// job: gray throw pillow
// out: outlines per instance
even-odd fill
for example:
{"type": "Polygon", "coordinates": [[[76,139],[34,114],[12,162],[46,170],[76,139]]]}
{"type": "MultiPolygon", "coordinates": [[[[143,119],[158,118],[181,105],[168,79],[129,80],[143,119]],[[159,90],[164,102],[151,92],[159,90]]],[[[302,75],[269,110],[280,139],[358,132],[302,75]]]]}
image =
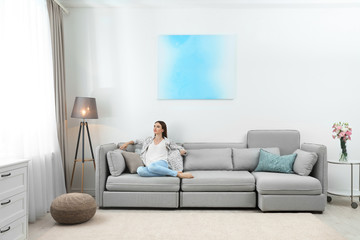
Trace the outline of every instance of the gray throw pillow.
{"type": "Polygon", "coordinates": [[[184,161],[184,171],[199,170],[232,170],[231,148],[224,148],[222,149],[195,149],[187,150],[187,155],[184,161]]]}
{"type": "MultiPolygon", "coordinates": [[[[257,166],[259,161],[260,149],[261,148],[247,148],[239,149],[233,148],[233,158],[234,170],[246,170],[251,172],[254,171],[257,166]]],[[[266,151],[280,156],[280,152],[279,148],[262,148],[266,151]]]]}
{"type": "Polygon", "coordinates": [[[298,149],[294,153],[298,154],[297,155],[293,167],[294,172],[300,175],[304,176],[308,176],[311,172],[313,168],[313,167],[316,163],[318,158],[318,155],[317,154],[313,152],[309,152],[298,149]]]}
{"type": "Polygon", "coordinates": [[[141,159],[139,154],[131,152],[127,152],[123,151],[122,154],[125,160],[126,165],[130,173],[137,173],[137,168],[144,165],[141,159]]]}
{"type": "Polygon", "coordinates": [[[125,170],[126,164],[125,166],[125,161],[123,155],[121,154],[122,150],[118,149],[116,150],[107,152],[107,160],[109,168],[110,174],[113,176],[119,176],[125,170]]]}

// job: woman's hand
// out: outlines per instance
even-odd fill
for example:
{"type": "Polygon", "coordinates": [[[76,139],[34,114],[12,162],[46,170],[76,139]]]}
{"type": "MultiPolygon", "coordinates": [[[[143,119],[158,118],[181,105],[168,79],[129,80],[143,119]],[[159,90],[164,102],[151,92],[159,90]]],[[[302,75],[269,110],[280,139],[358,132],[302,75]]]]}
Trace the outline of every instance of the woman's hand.
{"type": "Polygon", "coordinates": [[[125,150],[127,148],[128,144],[129,143],[126,143],[121,146],[120,147],[121,150],[125,150]]]}
{"type": "Polygon", "coordinates": [[[125,150],[127,147],[127,146],[131,144],[132,146],[134,143],[134,141],[130,141],[125,143],[121,146],[120,147],[121,150],[125,150]]]}
{"type": "Polygon", "coordinates": [[[181,155],[185,155],[186,153],[186,151],[182,149],[181,148],[180,153],[181,155]]]}

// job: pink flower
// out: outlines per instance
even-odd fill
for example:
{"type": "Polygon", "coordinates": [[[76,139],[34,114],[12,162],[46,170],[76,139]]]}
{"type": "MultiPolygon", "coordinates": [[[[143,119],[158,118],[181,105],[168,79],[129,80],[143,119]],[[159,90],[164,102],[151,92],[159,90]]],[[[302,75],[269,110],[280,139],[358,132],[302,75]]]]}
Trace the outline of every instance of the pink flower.
{"type": "Polygon", "coordinates": [[[352,130],[352,129],[350,126],[349,128],[349,124],[345,122],[337,122],[339,123],[334,123],[332,126],[332,138],[335,139],[337,138],[343,141],[351,140],[352,130]]]}

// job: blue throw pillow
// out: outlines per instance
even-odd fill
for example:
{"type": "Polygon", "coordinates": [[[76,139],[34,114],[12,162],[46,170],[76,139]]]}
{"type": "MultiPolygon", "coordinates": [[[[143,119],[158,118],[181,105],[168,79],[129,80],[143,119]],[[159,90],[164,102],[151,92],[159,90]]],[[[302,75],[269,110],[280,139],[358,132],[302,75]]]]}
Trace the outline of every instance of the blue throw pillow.
{"type": "Polygon", "coordinates": [[[296,153],[288,155],[280,156],[271,153],[263,150],[264,149],[260,149],[260,153],[259,162],[255,170],[253,171],[258,172],[272,172],[289,173],[293,173],[293,165],[297,155],[296,153]]]}

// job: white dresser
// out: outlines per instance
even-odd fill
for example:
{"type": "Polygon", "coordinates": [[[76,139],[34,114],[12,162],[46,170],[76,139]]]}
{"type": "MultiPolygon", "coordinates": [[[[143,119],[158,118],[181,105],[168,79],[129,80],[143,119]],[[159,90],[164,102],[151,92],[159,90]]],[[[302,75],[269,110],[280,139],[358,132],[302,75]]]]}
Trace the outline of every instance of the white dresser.
{"type": "Polygon", "coordinates": [[[0,240],[22,240],[28,238],[28,160],[6,160],[0,159],[0,240]]]}

